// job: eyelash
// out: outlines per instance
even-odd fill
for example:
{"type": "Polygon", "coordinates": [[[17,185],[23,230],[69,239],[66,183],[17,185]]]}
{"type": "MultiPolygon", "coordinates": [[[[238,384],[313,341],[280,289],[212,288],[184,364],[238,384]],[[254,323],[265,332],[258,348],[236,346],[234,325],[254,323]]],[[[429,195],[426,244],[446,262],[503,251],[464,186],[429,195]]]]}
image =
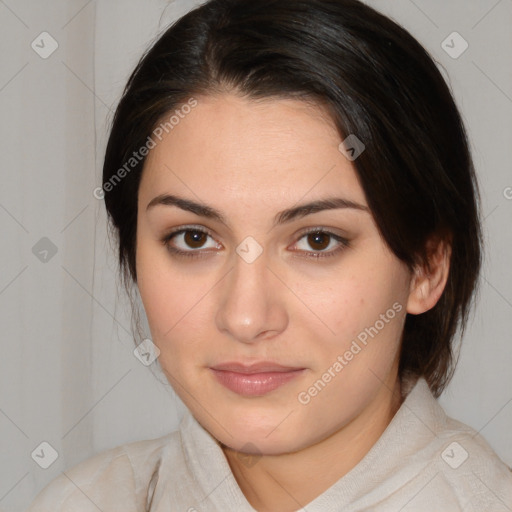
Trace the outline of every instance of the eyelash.
{"type": "MultiPolygon", "coordinates": [[[[201,258],[206,256],[205,252],[211,252],[209,251],[203,251],[200,249],[188,251],[184,251],[171,246],[169,243],[175,237],[181,234],[189,232],[194,232],[203,233],[213,238],[213,236],[211,232],[203,228],[197,228],[193,226],[181,228],[166,235],[160,240],[166,248],[172,253],[179,257],[190,258],[201,258]]],[[[314,252],[312,251],[305,251],[305,256],[300,257],[312,258],[316,260],[336,256],[340,252],[349,246],[349,241],[346,239],[322,228],[318,227],[306,231],[302,233],[296,243],[308,235],[313,234],[319,234],[326,235],[338,242],[339,246],[335,250],[314,252]]]]}

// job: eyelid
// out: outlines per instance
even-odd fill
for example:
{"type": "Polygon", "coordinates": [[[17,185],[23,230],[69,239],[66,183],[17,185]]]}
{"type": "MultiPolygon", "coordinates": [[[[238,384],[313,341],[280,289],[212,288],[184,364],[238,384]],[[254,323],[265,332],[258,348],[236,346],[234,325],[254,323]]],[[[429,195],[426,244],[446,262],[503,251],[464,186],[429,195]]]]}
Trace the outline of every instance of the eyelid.
{"type": "Polygon", "coordinates": [[[295,236],[303,237],[305,235],[319,232],[339,237],[348,240],[348,235],[343,234],[342,230],[338,228],[332,228],[325,226],[319,225],[314,227],[305,228],[299,231],[295,236]]]}
{"type": "Polygon", "coordinates": [[[172,237],[187,231],[195,231],[202,232],[208,235],[213,238],[215,238],[215,236],[211,230],[202,225],[184,225],[171,229],[170,231],[166,231],[162,238],[162,241],[170,239],[172,237]]]}

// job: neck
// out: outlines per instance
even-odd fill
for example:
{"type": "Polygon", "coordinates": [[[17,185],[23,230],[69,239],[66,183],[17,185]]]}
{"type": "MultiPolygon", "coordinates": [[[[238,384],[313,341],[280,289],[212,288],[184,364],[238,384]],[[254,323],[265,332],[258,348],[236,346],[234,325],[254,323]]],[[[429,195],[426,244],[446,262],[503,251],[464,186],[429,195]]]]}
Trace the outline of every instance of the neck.
{"type": "Polygon", "coordinates": [[[321,441],[295,452],[276,455],[263,455],[254,466],[248,467],[241,462],[243,458],[235,451],[223,445],[223,450],[240,488],[252,507],[261,512],[271,512],[277,510],[281,512],[292,512],[305,506],[324,492],[358,464],[380,437],[401,405],[400,379],[396,378],[395,386],[391,390],[386,385],[382,386],[373,401],[354,419],[337,431],[321,441]]]}

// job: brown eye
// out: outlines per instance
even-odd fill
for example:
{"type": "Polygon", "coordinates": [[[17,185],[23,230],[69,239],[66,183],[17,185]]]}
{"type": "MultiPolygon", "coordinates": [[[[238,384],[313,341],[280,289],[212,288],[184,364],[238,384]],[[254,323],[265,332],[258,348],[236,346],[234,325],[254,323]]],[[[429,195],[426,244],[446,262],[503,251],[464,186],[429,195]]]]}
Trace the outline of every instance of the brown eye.
{"type": "Polygon", "coordinates": [[[163,243],[170,252],[177,256],[198,257],[203,257],[211,249],[221,249],[222,247],[216,243],[212,235],[205,231],[199,229],[185,228],[166,235],[162,240],[163,243]]]}
{"type": "Polygon", "coordinates": [[[208,235],[206,233],[199,231],[189,231],[184,232],[184,241],[189,247],[194,248],[198,248],[202,247],[205,243],[207,239],[208,235]]]}
{"type": "Polygon", "coordinates": [[[350,245],[348,240],[334,233],[320,229],[316,229],[303,234],[295,245],[295,250],[300,253],[305,257],[315,258],[317,260],[319,259],[337,255],[350,245]]]}
{"type": "Polygon", "coordinates": [[[321,251],[326,249],[329,245],[331,240],[331,236],[329,234],[321,232],[312,233],[308,234],[308,238],[307,239],[308,243],[312,249],[321,251]]]}

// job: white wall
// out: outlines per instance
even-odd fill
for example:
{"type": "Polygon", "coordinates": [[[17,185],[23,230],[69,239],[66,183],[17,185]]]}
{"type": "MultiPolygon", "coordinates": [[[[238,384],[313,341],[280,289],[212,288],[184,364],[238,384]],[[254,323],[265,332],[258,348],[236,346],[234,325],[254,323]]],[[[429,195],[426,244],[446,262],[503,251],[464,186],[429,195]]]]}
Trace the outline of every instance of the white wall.
{"type": "MultiPolygon", "coordinates": [[[[2,41],[2,64],[0,70],[1,144],[0,228],[2,232],[0,278],[0,315],[2,356],[0,360],[0,509],[8,511],[23,510],[42,487],[66,468],[98,452],[125,442],[161,436],[176,427],[184,409],[155,366],[146,369],[134,356],[127,303],[115,280],[116,252],[107,242],[104,207],[91,193],[99,184],[108,123],[128,75],[146,46],[167,23],[199,2],[190,1],[138,0],[47,0],[7,0],[0,2],[0,37],[2,41]],[[49,58],[43,60],[29,45],[42,31],[48,31],[60,46],[49,58]],[[60,455],[48,469],[42,469],[30,456],[43,440],[51,444],[60,455]],[[58,252],[44,263],[31,250],[44,236],[51,240],[58,252]]],[[[445,68],[468,125],[483,193],[484,228],[488,246],[479,307],[464,339],[459,368],[441,402],[451,415],[481,431],[502,458],[512,466],[512,348],[509,330],[512,307],[512,274],[510,270],[512,199],[505,198],[507,187],[512,187],[512,144],[512,68],[510,64],[512,8],[511,0],[373,0],[368,3],[390,15],[410,30],[445,68]],[[454,60],[441,47],[441,42],[455,30],[470,43],[466,52],[454,60]]],[[[49,40],[38,38],[39,52],[51,48],[49,40]]]]}

